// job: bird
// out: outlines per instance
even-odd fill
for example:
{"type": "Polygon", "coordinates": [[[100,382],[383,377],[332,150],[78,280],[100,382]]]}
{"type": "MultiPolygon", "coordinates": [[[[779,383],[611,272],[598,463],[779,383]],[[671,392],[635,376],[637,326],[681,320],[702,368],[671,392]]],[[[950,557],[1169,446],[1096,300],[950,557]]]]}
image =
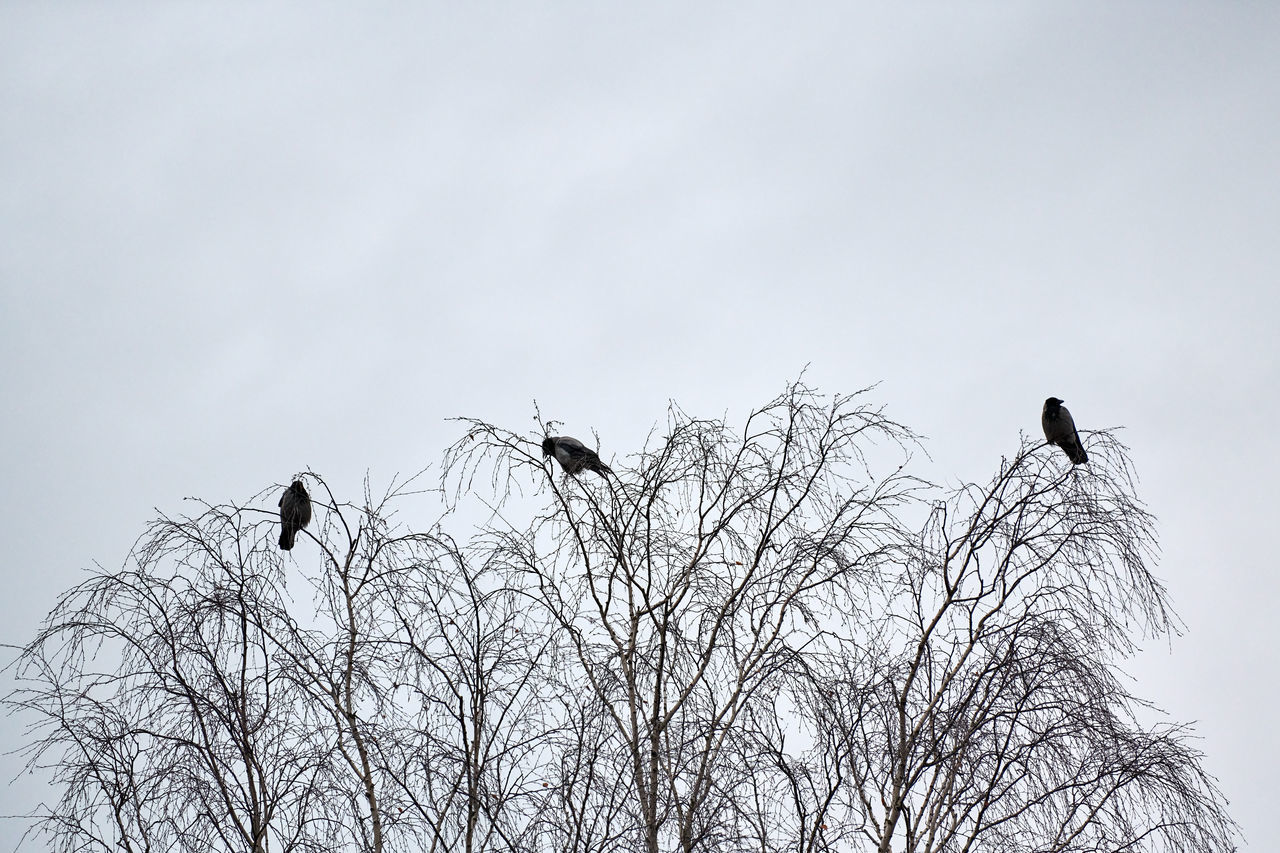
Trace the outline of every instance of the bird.
{"type": "Polygon", "coordinates": [[[1047,442],[1063,449],[1073,465],[1086,463],[1088,459],[1069,411],[1061,404],[1065,401],[1055,397],[1048,397],[1044,404],[1042,414],[1042,425],[1047,442]]]}
{"type": "Polygon", "coordinates": [[[281,531],[278,547],[287,551],[292,549],[297,532],[307,526],[311,519],[312,512],[310,498],[301,481],[296,480],[283,493],[278,503],[280,509],[281,531]]]}
{"type": "Polygon", "coordinates": [[[546,437],[542,443],[543,457],[554,456],[568,475],[576,475],[583,470],[591,470],[603,477],[612,472],[611,468],[601,461],[596,452],[589,449],[575,438],[564,436],[546,437]]]}

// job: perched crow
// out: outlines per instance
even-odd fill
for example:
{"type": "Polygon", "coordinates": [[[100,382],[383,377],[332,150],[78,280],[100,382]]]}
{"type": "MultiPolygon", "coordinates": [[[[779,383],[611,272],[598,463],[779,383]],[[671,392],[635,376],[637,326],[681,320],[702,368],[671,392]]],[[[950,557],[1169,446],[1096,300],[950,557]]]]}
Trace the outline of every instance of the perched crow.
{"type": "Polygon", "coordinates": [[[543,457],[554,456],[567,474],[575,475],[584,470],[594,471],[603,477],[612,472],[610,468],[600,460],[597,454],[572,437],[559,436],[547,437],[542,443],[543,457]]]}
{"type": "Polygon", "coordinates": [[[1061,405],[1064,401],[1055,397],[1050,397],[1045,401],[1042,414],[1042,426],[1048,443],[1062,448],[1073,464],[1082,464],[1087,462],[1087,455],[1082,445],[1070,412],[1061,405]]]}
{"type": "Polygon", "coordinates": [[[282,528],[279,543],[280,548],[287,551],[292,549],[297,532],[307,526],[311,519],[311,503],[308,494],[301,481],[294,481],[281,497],[278,503],[282,528]]]}

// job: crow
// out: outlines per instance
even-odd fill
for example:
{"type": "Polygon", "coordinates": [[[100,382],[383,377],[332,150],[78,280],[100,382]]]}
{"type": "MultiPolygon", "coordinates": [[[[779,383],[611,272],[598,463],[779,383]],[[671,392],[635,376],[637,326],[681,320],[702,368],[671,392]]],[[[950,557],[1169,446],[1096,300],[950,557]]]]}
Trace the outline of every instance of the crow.
{"type": "Polygon", "coordinates": [[[279,543],[280,548],[287,551],[292,549],[297,532],[307,526],[311,519],[311,503],[308,494],[301,481],[294,481],[282,495],[278,503],[282,527],[279,543]]]}
{"type": "Polygon", "coordinates": [[[1042,413],[1042,425],[1047,442],[1063,449],[1073,465],[1086,463],[1088,459],[1069,411],[1061,405],[1064,401],[1055,397],[1050,397],[1045,401],[1042,413]]]}
{"type": "Polygon", "coordinates": [[[602,462],[596,452],[589,449],[576,439],[566,436],[546,437],[542,443],[543,457],[554,456],[567,474],[576,475],[583,470],[591,470],[603,477],[613,472],[610,468],[602,462]]]}

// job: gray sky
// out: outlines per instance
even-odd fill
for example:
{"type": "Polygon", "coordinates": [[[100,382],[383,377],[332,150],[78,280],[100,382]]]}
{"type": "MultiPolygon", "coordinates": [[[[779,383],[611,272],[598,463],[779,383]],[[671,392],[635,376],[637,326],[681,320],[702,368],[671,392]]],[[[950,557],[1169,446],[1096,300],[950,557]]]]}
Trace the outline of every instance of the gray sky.
{"type": "MultiPolygon", "coordinates": [[[[987,477],[1024,431],[1036,435],[1042,399],[1064,397],[1081,428],[1123,425],[1163,539],[1160,569],[1189,633],[1128,663],[1137,691],[1196,728],[1252,850],[1279,850],[1274,605],[1280,585],[1271,548],[1280,469],[1270,427],[1279,419],[1280,3],[773,4],[429,5],[424,8],[7,2],[0,6],[0,431],[0,526],[9,552],[0,641],[20,642],[92,561],[118,567],[156,508],[181,513],[183,496],[241,499],[309,465],[353,495],[367,469],[376,484],[435,462],[459,431],[446,417],[468,415],[529,429],[533,401],[583,439],[598,430],[606,459],[638,446],[672,397],[693,413],[739,417],[809,365],[808,380],[829,392],[874,384],[891,414],[930,438],[921,473],[948,484],[987,477]]],[[[16,813],[46,794],[20,782],[0,791],[0,813],[16,813]]],[[[0,849],[12,848],[17,826],[0,821],[0,849]]]]}

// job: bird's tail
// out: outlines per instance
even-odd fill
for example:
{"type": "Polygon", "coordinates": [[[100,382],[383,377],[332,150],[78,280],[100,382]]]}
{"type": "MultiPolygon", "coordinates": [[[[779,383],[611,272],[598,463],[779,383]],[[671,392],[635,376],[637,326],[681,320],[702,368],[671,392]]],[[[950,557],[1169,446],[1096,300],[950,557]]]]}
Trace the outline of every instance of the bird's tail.
{"type": "Polygon", "coordinates": [[[1088,458],[1079,437],[1076,431],[1073,435],[1066,438],[1061,442],[1061,446],[1068,456],[1073,465],[1077,465],[1086,463],[1088,458]]]}
{"type": "Polygon", "coordinates": [[[294,544],[296,532],[290,525],[282,525],[282,529],[279,541],[279,547],[286,551],[291,550],[294,544]]]}
{"type": "Polygon", "coordinates": [[[591,469],[603,477],[613,473],[611,468],[601,461],[595,460],[591,466],[591,469]]]}

